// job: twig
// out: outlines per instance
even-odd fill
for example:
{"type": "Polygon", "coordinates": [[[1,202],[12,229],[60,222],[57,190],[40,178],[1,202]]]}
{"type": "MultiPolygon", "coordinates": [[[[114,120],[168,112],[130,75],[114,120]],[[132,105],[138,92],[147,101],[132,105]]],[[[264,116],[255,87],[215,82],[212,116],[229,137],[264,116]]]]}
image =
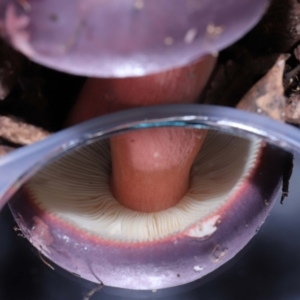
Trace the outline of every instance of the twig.
{"type": "Polygon", "coordinates": [[[100,283],[94,288],[84,296],[83,300],[90,300],[90,299],[95,293],[103,288],[103,284],[100,280],[100,283]]]}
{"type": "Polygon", "coordinates": [[[39,249],[38,254],[39,252],[39,256],[43,263],[47,266],[52,270],[55,270],[55,268],[43,258],[42,253],[39,249]]]}

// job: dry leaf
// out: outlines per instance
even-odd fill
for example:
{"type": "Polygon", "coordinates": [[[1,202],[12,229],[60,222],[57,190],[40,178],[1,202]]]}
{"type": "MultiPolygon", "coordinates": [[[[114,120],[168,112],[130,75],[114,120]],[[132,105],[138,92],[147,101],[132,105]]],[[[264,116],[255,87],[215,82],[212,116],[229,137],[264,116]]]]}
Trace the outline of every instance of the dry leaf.
{"type": "Polygon", "coordinates": [[[288,102],[286,109],[286,122],[288,122],[300,126],[300,95],[298,94],[293,94],[289,97],[288,102]]]}
{"type": "Polygon", "coordinates": [[[286,55],[280,55],[276,63],[263,78],[258,81],[247,93],[238,104],[237,108],[257,113],[268,116],[276,120],[285,121],[285,104],[286,102],[284,94],[283,79],[283,74],[285,66],[285,62],[287,57],[286,55]]]}

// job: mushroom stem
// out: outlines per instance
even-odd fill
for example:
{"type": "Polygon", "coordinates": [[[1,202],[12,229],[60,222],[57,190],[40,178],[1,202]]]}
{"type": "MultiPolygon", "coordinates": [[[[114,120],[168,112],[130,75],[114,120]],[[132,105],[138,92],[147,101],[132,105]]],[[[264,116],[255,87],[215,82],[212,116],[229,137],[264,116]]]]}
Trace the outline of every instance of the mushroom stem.
{"type": "MultiPolygon", "coordinates": [[[[188,190],[190,169],[206,135],[206,131],[197,132],[191,129],[177,128],[156,128],[127,133],[111,138],[112,169],[111,184],[112,192],[118,201],[130,209],[143,212],[151,212],[163,210],[176,205],[188,190]]],[[[119,79],[100,79],[92,78],[87,80],[77,103],[70,116],[67,124],[71,125],[104,114],[133,107],[172,103],[190,103],[195,102],[207,81],[215,64],[215,57],[209,56],[195,64],[182,68],[142,77],[119,79]]]]}
{"type": "Polygon", "coordinates": [[[200,133],[191,129],[179,128],[156,128],[132,132],[111,138],[112,172],[112,176],[111,187],[114,195],[119,202],[128,208],[136,211],[145,212],[153,212],[160,211],[174,206],[181,200],[188,190],[190,186],[190,170],[196,156],[204,140],[206,133],[205,129],[200,133]]]}

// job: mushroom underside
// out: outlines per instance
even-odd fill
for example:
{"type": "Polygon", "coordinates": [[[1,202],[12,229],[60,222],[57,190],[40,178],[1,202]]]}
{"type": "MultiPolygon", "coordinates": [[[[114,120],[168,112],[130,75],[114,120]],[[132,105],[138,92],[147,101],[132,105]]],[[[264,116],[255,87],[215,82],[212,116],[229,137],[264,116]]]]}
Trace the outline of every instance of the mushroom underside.
{"type": "Polygon", "coordinates": [[[125,243],[148,242],[163,239],[187,230],[190,226],[212,215],[229,201],[251,175],[253,168],[258,164],[261,142],[258,138],[247,139],[210,131],[191,169],[190,187],[187,193],[177,205],[162,211],[150,213],[137,212],[124,207],[115,199],[110,190],[109,180],[111,172],[111,162],[109,140],[101,140],[81,147],[54,161],[41,170],[26,184],[25,188],[31,199],[42,211],[58,218],[67,224],[80,230],[89,235],[105,240],[125,243]]]}

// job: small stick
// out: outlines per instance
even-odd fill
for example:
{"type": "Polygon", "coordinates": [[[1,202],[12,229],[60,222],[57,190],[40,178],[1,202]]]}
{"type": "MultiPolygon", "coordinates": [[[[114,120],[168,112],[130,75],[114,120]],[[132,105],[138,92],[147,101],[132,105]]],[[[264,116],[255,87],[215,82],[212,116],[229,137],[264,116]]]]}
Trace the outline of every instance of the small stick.
{"type": "Polygon", "coordinates": [[[103,288],[103,283],[99,280],[100,283],[94,288],[84,296],[83,300],[90,300],[91,297],[97,292],[103,288]]]}
{"type": "Polygon", "coordinates": [[[43,263],[50,268],[50,269],[54,271],[55,269],[52,265],[45,260],[42,255],[42,253],[39,249],[38,254],[39,252],[39,256],[43,263]]]}

